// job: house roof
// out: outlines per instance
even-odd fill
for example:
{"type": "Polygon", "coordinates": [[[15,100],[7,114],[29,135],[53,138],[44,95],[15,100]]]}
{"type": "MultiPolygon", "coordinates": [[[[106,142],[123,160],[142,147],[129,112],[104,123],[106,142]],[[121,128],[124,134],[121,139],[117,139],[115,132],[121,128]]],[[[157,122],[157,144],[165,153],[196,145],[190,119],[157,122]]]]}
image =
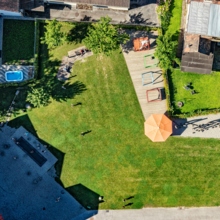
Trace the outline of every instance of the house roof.
{"type": "Polygon", "coordinates": [[[62,1],[75,3],[84,4],[101,5],[105,6],[109,6],[122,7],[129,8],[130,6],[130,0],[62,0],[62,1]]]}
{"type": "Polygon", "coordinates": [[[3,10],[15,12],[18,12],[19,10],[19,0],[0,0],[0,9],[3,10]]]}
{"type": "Polygon", "coordinates": [[[188,22],[187,31],[189,33],[205,35],[207,36],[220,37],[220,5],[216,4],[207,3],[194,1],[191,1],[189,12],[188,22]]]}
{"type": "Polygon", "coordinates": [[[5,125],[0,132],[0,165],[1,169],[0,176],[0,198],[5,198],[0,200],[0,216],[2,215],[6,219],[14,219],[19,220],[30,219],[41,220],[46,219],[61,220],[84,220],[96,214],[97,210],[88,210],[81,205],[72,195],[53,179],[54,174],[53,167],[51,167],[57,160],[50,152],[47,148],[46,152],[41,151],[46,147],[40,143],[37,138],[28,132],[22,127],[16,130],[5,125]],[[15,137],[18,142],[20,137],[22,137],[27,141],[35,148],[34,151],[38,151],[44,155],[47,159],[47,162],[40,167],[31,157],[30,154],[35,154],[35,152],[27,152],[22,146],[18,146],[14,140],[15,137]]]}
{"type": "Polygon", "coordinates": [[[30,1],[31,0],[20,0],[20,8],[22,9],[29,10],[33,11],[44,12],[45,10],[44,4],[37,0],[38,1],[34,0],[30,1]]]}
{"type": "Polygon", "coordinates": [[[181,63],[181,71],[186,72],[192,72],[206,74],[210,74],[212,70],[213,61],[214,57],[213,54],[208,55],[197,52],[191,52],[187,53],[183,53],[181,63]]]}

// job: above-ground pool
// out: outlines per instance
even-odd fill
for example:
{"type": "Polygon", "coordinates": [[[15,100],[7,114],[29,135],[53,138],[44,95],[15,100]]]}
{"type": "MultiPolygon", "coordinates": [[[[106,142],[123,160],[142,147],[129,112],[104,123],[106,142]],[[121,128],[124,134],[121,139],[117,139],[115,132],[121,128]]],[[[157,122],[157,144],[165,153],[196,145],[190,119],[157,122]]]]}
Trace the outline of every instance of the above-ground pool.
{"type": "Polygon", "coordinates": [[[22,81],[23,79],[23,72],[21,71],[7,71],[9,72],[5,72],[5,80],[8,82],[13,82],[22,81]]]}

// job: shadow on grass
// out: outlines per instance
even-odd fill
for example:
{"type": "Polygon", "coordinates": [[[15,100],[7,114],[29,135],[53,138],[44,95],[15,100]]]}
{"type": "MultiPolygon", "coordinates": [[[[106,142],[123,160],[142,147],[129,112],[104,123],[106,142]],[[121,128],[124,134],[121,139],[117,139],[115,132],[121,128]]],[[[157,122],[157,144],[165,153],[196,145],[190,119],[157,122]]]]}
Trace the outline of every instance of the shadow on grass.
{"type": "MultiPolygon", "coordinates": [[[[45,145],[47,146],[49,151],[58,159],[57,163],[55,165],[56,173],[57,177],[55,178],[56,182],[62,186],[64,189],[64,184],[62,182],[60,178],[64,161],[65,153],[64,153],[55,147],[50,145],[50,144],[39,138],[37,134],[37,130],[35,130],[34,126],[31,121],[28,115],[23,115],[13,120],[8,123],[8,126],[15,128],[20,128],[18,127],[22,126],[36,137],[37,137],[41,144],[45,145]]],[[[86,210],[90,211],[95,210],[94,214],[96,214],[100,203],[104,202],[103,197],[100,197],[100,195],[91,190],[85,186],[81,184],[76,185],[65,188],[65,190],[71,194],[86,210]]]]}
{"type": "Polygon", "coordinates": [[[104,202],[99,200],[100,195],[91,190],[85,186],[81,184],[76,184],[78,185],[71,186],[66,188],[66,189],[81,205],[88,210],[98,210],[99,203],[102,202],[104,202]]]}
{"type": "MultiPolygon", "coordinates": [[[[77,43],[81,43],[83,39],[84,39],[88,32],[88,28],[92,25],[88,23],[76,23],[76,26],[72,29],[69,31],[68,37],[67,35],[67,39],[69,42],[73,42],[74,41],[77,45],[77,43]]],[[[87,18],[83,18],[86,19],[90,19],[88,16],[87,18]]]]}
{"type": "Polygon", "coordinates": [[[43,87],[47,94],[55,100],[60,102],[63,101],[67,101],[67,99],[73,98],[77,95],[81,94],[82,92],[86,90],[86,85],[79,81],[71,82],[67,80],[66,82],[63,81],[59,81],[56,76],[59,68],[60,62],[60,61],[56,59],[57,60],[49,60],[45,72],[47,72],[47,74],[45,75],[32,86],[35,88],[39,88],[43,87]]]}

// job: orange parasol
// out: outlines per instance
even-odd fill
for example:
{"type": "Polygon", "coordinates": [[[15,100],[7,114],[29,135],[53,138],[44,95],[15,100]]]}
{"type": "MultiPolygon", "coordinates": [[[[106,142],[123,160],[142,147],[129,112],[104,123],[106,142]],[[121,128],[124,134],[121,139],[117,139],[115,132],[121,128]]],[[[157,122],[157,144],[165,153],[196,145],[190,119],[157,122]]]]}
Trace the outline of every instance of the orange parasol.
{"type": "Polygon", "coordinates": [[[153,114],[145,121],[144,125],[145,129],[145,135],[149,137],[153,142],[161,142],[166,140],[172,133],[172,122],[168,117],[163,114],[153,114]]]}

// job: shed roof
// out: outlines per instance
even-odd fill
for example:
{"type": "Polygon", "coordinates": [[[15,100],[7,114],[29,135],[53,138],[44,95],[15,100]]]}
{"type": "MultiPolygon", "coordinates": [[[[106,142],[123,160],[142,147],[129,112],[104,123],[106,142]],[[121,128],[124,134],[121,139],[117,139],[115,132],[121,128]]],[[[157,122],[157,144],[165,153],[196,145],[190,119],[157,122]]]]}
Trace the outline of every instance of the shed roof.
{"type": "MultiPolygon", "coordinates": [[[[66,2],[78,3],[85,4],[99,5],[108,6],[122,7],[129,8],[130,6],[130,0],[65,0],[65,3],[66,2]]],[[[61,0],[63,1],[64,1],[64,0],[61,0]]]]}
{"type": "Polygon", "coordinates": [[[182,57],[181,66],[181,71],[186,72],[192,72],[206,74],[210,74],[212,70],[213,61],[214,57],[213,54],[208,55],[196,52],[191,52],[189,53],[183,53],[182,57]]]}
{"type": "Polygon", "coordinates": [[[189,12],[188,23],[187,32],[189,33],[205,35],[207,36],[220,37],[220,5],[216,4],[207,3],[194,1],[191,1],[189,12]]]}
{"type": "Polygon", "coordinates": [[[19,10],[19,0],[0,0],[0,9],[3,10],[15,12],[18,12],[19,10]]]}

